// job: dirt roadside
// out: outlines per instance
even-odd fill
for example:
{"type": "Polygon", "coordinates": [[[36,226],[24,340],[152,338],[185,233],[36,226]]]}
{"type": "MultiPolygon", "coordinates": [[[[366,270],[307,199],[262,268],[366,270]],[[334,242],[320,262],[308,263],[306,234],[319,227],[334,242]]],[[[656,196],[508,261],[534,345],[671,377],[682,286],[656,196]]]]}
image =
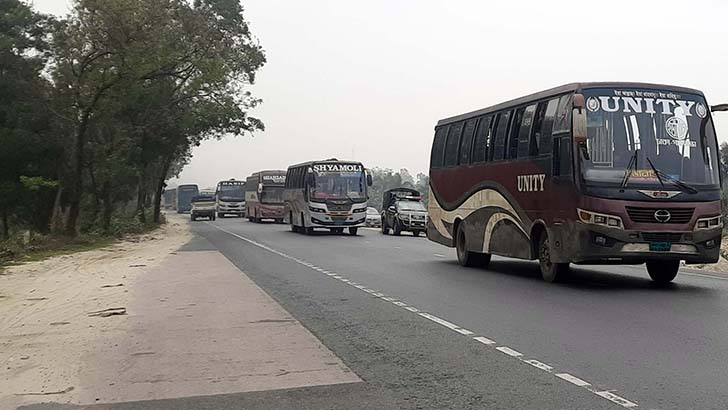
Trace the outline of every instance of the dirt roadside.
{"type": "Polygon", "coordinates": [[[99,404],[120,403],[361,382],[360,378],[296,319],[202,237],[193,237],[187,217],[172,214],[167,225],[146,236],[103,249],[64,256],[13,268],[0,277],[0,365],[0,409],[13,409],[35,404],[85,406],[99,404]]]}
{"type": "Polygon", "coordinates": [[[170,222],[151,233],[97,250],[55,257],[42,261],[11,267],[0,273],[0,396],[0,408],[13,408],[25,403],[57,399],[77,386],[76,378],[83,365],[82,356],[91,350],[90,345],[102,335],[120,325],[129,299],[129,286],[142,274],[158,264],[191,238],[187,225],[181,218],[170,218],[170,222]]]}

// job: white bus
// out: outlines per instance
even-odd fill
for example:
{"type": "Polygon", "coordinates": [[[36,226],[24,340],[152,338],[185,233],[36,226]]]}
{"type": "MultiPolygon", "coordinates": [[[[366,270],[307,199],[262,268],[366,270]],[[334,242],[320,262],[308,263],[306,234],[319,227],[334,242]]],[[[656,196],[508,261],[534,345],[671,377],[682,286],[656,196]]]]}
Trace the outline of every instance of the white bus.
{"type": "Polygon", "coordinates": [[[215,193],[216,201],[216,207],[217,217],[223,218],[227,215],[233,215],[241,217],[245,216],[245,191],[244,193],[245,182],[233,179],[229,179],[218,182],[215,193]]]}
{"type": "Polygon", "coordinates": [[[350,235],[356,235],[359,227],[365,227],[368,194],[366,189],[372,184],[372,179],[361,163],[352,161],[341,161],[334,158],[326,160],[308,162],[290,166],[287,171],[284,195],[285,211],[285,218],[291,225],[292,231],[308,234],[312,234],[315,228],[325,228],[335,233],[342,233],[346,227],[350,235]]]}

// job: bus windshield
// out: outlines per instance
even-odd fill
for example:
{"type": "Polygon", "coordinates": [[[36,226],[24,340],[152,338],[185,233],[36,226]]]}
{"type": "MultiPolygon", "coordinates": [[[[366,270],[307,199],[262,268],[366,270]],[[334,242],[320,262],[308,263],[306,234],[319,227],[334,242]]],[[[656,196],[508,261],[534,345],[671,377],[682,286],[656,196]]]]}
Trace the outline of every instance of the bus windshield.
{"type": "Polygon", "coordinates": [[[311,196],[315,199],[341,198],[355,200],[366,199],[366,179],[363,171],[346,172],[340,171],[325,171],[323,172],[314,172],[314,184],[311,188],[311,196]]]}
{"type": "Polygon", "coordinates": [[[413,201],[398,201],[397,206],[400,211],[422,211],[422,212],[426,211],[425,207],[424,206],[421,202],[413,201]]]}
{"type": "Polygon", "coordinates": [[[282,187],[264,186],[260,195],[260,202],[268,204],[276,204],[283,203],[283,196],[284,188],[282,187]]]}
{"type": "Polygon", "coordinates": [[[583,177],[588,184],[621,184],[627,178],[630,187],[644,186],[653,189],[662,182],[667,188],[669,178],[695,187],[714,188],[719,184],[716,138],[708,107],[703,96],[657,90],[633,89],[590,89],[584,91],[587,109],[587,155],[581,155],[583,177]]]}
{"type": "Polygon", "coordinates": [[[239,184],[220,184],[218,194],[221,200],[228,199],[240,199],[244,198],[245,194],[244,193],[243,186],[239,184]]]}

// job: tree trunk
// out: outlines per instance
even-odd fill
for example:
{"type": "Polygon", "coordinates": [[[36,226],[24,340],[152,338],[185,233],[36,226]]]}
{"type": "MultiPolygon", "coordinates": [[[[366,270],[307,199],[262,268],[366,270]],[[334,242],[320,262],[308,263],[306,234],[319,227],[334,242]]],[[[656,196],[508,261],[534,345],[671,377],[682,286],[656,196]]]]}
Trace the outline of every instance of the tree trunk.
{"type": "Polygon", "coordinates": [[[104,181],[102,188],[103,208],[102,223],[102,227],[107,236],[110,232],[111,219],[113,212],[113,205],[111,193],[111,186],[109,181],[104,181]]]}
{"type": "Polygon", "coordinates": [[[98,214],[101,207],[98,189],[94,171],[93,164],[91,163],[88,168],[89,177],[89,181],[91,185],[91,192],[93,200],[91,212],[91,221],[95,224],[97,220],[98,214]]]}
{"type": "Polygon", "coordinates": [[[74,137],[74,143],[71,156],[71,170],[69,178],[68,195],[69,208],[64,231],[65,235],[74,236],[77,234],[77,224],[80,213],[80,208],[82,189],[83,163],[83,150],[85,143],[85,139],[90,115],[90,111],[86,110],[82,115],[76,130],[74,137]]]}
{"type": "Polygon", "coordinates": [[[154,205],[154,213],[153,217],[155,223],[161,223],[161,204],[162,198],[164,194],[165,183],[169,169],[173,160],[171,155],[166,159],[165,159],[160,173],[157,181],[154,205]]]}
{"type": "Polygon", "coordinates": [[[145,171],[138,171],[138,181],[137,200],[136,211],[137,217],[140,223],[146,223],[146,217],[145,213],[146,207],[146,196],[145,175],[145,171]]]}
{"type": "Polygon", "coordinates": [[[9,239],[9,220],[7,208],[3,208],[2,211],[2,237],[5,241],[9,239]]]}
{"type": "Polygon", "coordinates": [[[65,211],[62,206],[62,202],[64,191],[62,187],[59,187],[56,192],[51,218],[51,224],[50,229],[52,234],[58,234],[62,232],[64,227],[65,217],[65,211]]]}

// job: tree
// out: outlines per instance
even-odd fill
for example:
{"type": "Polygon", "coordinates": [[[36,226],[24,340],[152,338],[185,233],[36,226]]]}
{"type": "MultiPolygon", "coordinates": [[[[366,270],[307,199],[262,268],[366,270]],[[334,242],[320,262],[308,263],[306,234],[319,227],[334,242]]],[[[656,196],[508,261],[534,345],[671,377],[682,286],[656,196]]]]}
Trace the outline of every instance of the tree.
{"type": "Polygon", "coordinates": [[[164,182],[171,164],[204,139],[259,130],[263,128],[262,122],[247,115],[247,110],[260,103],[244,88],[254,82],[255,73],[265,62],[264,53],[250,33],[238,2],[223,0],[196,1],[193,6],[184,0],[77,0],[69,20],[63,22],[55,34],[53,76],[58,92],[57,100],[66,102],[63,117],[70,119],[72,131],[67,141],[68,148],[61,186],[65,191],[61,204],[66,208],[65,234],[76,234],[83,196],[90,191],[94,210],[103,202],[107,221],[109,206],[108,186],[117,174],[104,164],[109,157],[123,155],[126,159],[124,171],[133,170],[135,179],[137,217],[144,222],[146,209],[153,196],[155,204],[155,221],[159,216],[159,203],[164,182]],[[123,148],[121,152],[108,152],[109,144],[123,148]],[[91,180],[85,190],[84,174],[91,180]],[[109,132],[107,137],[98,133],[109,132]]]}
{"type": "Polygon", "coordinates": [[[50,119],[43,105],[47,100],[49,85],[40,75],[44,66],[47,48],[45,32],[51,20],[45,16],[35,13],[25,4],[17,0],[5,0],[0,3],[0,147],[0,220],[2,224],[2,237],[7,239],[10,233],[11,217],[21,211],[32,216],[31,224],[43,230],[43,221],[38,219],[47,213],[42,204],[36,203],[34,195],[47,196],[45,190],[30,189],[35,185],[25,186],[22,181],[24,177],[33,177],[35,182],[43,181],[53,186],[55,165],[53,158],[57,157],[57,147],[49,136],[50,119]],[[25,204],[24,209],[20,209],[19,204],[25,204]]]}

